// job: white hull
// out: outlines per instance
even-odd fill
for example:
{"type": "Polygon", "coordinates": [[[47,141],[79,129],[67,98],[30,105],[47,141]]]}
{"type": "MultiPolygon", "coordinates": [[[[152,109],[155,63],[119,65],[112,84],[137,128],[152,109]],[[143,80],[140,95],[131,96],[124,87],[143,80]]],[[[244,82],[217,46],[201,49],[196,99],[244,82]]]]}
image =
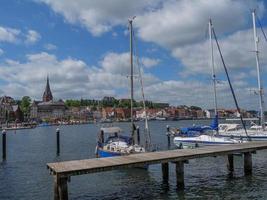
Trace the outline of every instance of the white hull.
{"type": "Polygon", "coordinates": [[[204,146],[223,145],[237,144],[242,142],[243,141],[233,139],[220,137],[215,136],[203,135],[199,135],[201,136],[191,137],[181,137],[179,136],[174,138],[174,143],[177,147],[182,148],[191,148],[204,146]]]}

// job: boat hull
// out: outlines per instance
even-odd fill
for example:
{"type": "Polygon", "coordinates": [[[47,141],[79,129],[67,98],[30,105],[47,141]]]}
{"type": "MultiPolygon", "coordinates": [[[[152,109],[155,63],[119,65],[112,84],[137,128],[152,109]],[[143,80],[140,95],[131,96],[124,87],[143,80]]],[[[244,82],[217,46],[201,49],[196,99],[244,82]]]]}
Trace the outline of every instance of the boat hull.
{"type": "MultiPolygon", "coordinates": [[[[220,134],[220,137],[229,138],[237,139],[248,140],[248,137],[243,135],[238,135],[224,134],[220,134]]],[[[267,141],[267,135],[249,135],[250,140],[253,141],[267,141]]]]}
{"type": "Polygon", "coordinates": [[[126,155],[121,153],[116,152],[106,151],[99,148],[98,147],[96,154],[98,155],[96,156],[101,158],[108,157],[113,157],[126,155]]]}
{"type": "Polygon", "coordinates": [[[204,135],[199,135],[201,136],[191,137],[175,137],[174,139],[174,143],[177,147],[181,148],[185,148],[189,147],[191,148],[205,146],[223,145],[227,145],[234,144],[242,142],[241,140],[236,140],[228,138],[219,137],[204,135]]]}

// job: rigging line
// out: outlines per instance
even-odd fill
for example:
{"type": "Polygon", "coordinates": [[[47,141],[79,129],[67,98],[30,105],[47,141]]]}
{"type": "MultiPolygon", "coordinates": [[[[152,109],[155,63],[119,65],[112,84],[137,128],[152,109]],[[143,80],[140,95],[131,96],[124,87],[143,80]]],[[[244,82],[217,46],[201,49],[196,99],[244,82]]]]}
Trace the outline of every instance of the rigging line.
{"type": "Polygon", "coordinates": [[[256,14],[255,13],[257,21],[260,27],[266,42],[267,42],[267,38],[261,23],[260,20],[256,14]]]}
{"type": "Polygon", "coordinates": [[[217,37],[215,32],[214,27],[212,27],[212,31],[214,36],[215,41],[216,41],[217,46],[222,62],[227,78],[231,91],[232,94],[234,99],[235,104],[239,114],[240,114],[240,119],[243,127],[245,131],[246,135],[249,141],[250,140],[251,140],[249,136],[248,135],[245,125],[244,121],[243,120],[242,114],[241,114],[239,106],[235,95],[234,90],[231,83],[227,68],[226,69],[226,64],[225,64],[223,56],[218,42],[217,37]]]}
{"type": "Polygon", "coordinates": [[[151,143],[151,137],[147,119],[147,111],[145,103],[145,99],[143,83],[142,75],[141,70],[141,65],[139,59],[137,44],[134,29],[133,31],[133,38],[134,46],[134,50],[136,57],[136,63],[138,67],[139,77],[140,82],[141,86],[141,91],[142,95],[143,105],[145,113],[145,131],[147,135],[148,143],[150,149],[151,143]]]}

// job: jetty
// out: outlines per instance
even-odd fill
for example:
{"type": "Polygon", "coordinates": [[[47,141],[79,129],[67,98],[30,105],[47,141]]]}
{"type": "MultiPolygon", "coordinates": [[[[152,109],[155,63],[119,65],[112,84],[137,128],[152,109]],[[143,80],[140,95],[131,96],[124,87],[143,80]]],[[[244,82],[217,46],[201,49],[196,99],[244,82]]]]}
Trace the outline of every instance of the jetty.
{"type": "Polygon", "coordinates": [[[169,163],[174,163],[176,172],[177,188],[180,189],[184,189],[184,163],[188,162],[191,159],[195,159],[207,157],[227,156],[227,166],[230,174],[234,172],[234,154],[243,154],[244,158],[244,175],[252,175],[252,154],[259,150],[267,149],[267,142],[246,142],[248,143],[243,143],[231,145],[210,146],[192,149],[181,149],[135,154],[127,156],[89,159],[68,161],[52,163],[48,163],[47,166],[54,178],[54,200],[68,200],[68,182],[70,181],[70,177],[80,175],[100,172],[112,170],[123,169],[135,167],[141,167],[146,165],[161,164],[162,168],[162,180],[168,182],[169,176],[169,163]]]}

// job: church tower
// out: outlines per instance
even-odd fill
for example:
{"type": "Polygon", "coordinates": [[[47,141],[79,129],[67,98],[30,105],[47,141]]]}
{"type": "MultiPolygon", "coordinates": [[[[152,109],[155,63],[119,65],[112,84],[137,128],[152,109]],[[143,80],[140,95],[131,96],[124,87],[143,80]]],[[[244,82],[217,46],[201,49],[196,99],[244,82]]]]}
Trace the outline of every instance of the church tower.
{"type": "Polygon", "coordinates": [[[43,102],[46,102],[54,100],[53,99],[52,93],[50,89],[49,81],[49,77],[47,75],[47,81],[45,90],[43,94],[43,102]]]}

